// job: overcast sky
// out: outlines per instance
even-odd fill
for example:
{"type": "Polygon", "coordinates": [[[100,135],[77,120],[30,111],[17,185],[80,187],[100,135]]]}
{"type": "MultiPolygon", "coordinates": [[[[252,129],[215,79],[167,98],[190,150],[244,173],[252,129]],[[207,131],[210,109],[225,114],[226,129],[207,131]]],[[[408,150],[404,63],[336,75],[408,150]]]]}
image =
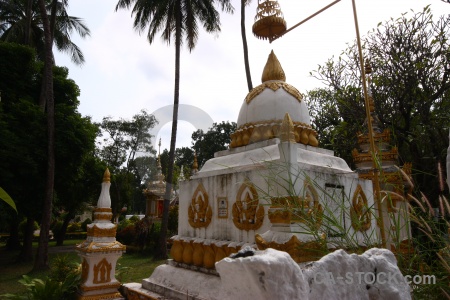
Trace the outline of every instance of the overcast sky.
{"type": "MultiPolygon", "coordinates": [[[[75,66],[65,54],[56,54],[56,64],[69,67],[69,75],[78,85],[81,91],[79,112],[83,115],[90,115],[94,121],[100,121],[106,116],[129,119],[144,108],[150,113],[157,112],[161,119],[161,130],[155,132],[157,139],[162,136],[162,149],[169,148],[171,124],[166,122],[171,116],[164,107],[173,103],[175,45],[168,46],[158,37],[151,46],[146,39],[146,31],[140,35],[132,28],[131,10],[114,11],[117,0],[72,0],[68,10],[70,15],[82,18],[91,30],[91,36],[84,40],[74,35],[73,40],[84,52],[86,63],[81,67],[75,66]]],[[[221,32],[215,36],[201,31],[197,45],[191,53],[185,48],[181,49],[181,64],[180,102],[191,113],[184,113],[180,110],[181,119],[204,120],[195,126],[208,126],[209,122],[236,121],[241,106],[248,91],[244,68],[240,30],[240,0],[231,0],[236,9],[233,15],[221,13],[221,32]]],[[[247,37],[253,86],[261,84],[261,74],[269,53],[273,49],[285,71],[287,82],[296,87],[302,93],[322,85],[308,74],[333,56],[338,56],[355,38],[355,31],[351,0],[343,0],[273,43],[256,39],[251,31],[258,1],[253,0],[246,10],[247,37]]],[[[360,31],[362,37],[380,22],[393,18],[400,17],[402,13],[421,10],[430,3],[433,14],[437,16],[450,13],[450,5],[438,0],[356,0],[360,31]]],[[[288,28],[329,4],[333,0],[279,0],[288,28]]],[[[185,121],[179,121],[177,147],[191,146],[191,134],[197,128],[185,121]]]]}

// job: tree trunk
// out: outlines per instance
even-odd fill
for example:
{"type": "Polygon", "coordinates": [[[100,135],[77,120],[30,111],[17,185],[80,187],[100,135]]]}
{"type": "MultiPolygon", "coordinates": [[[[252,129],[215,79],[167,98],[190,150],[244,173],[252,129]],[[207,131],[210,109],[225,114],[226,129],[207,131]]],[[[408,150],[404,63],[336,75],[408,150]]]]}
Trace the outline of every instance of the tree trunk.
{"type": "Polygon", "coordinates": [[[249,62],[248,53],[248,49],[246,36],[245,19],[245,12],[246,0],[241,0],[241,33],[243,46],[244,58],[245,69],[248,88],[249,92],[253,89],[252,81],[251,76],[249,62]]]}
{"type": "Polygon", "coordinates": [[[31,45],[30,38],[31,27],[32,19],[32,8],[33,0],[27,0],[26,15],[27,27],[26,25],[25,32],[25,38],[24,42],[25,44],[30,46],[31,45]]]}
{"type": "Polygon", "coordinates": [[[10,224],[10,234],[6,244],[6,248],[8,251],[12,251],[21,249],[21,245],[19,239],[19,219],[17,214],[13,214],[13,216],[12,220],[10,224]]]}
{"type": "Polygon", "coordinates": [[[161,233],[159,245],[159,252],[157,255],[158,258],[163,259],[167,258],[167,238],[168,224],[169,208],[171,196],[173,176],[174,159],[176,140],[178,116],[179,98],[180,67],[181,37],[181,24],[180,1],[177,1],[178,8],[177,9],[178,12],[176,21],[175,54],[175,76],[174,99],[173,114],[171,138],[169,157],[169,161],[166,182],[166,189],[164,199],[163,214],[161,228],[161,233]]]}
{"type": "Polygon", "coordinates": [[[67,228],[71,219],[73,219],[73,215],[69,213],[68,212],[65,217],[62,225],[58,234],[55,238],[56,238],[56,245],[58,246],[62,246],[64,241],[67,230],[67,228]]]}
{"type": "Polygon", "coordinates": [[[44,28],[45,48],[45,55],[43,81],[44,79],[46,81],[44,91],[40,96],[46,99],[47,115],[47,137],[48,141],[47,158],[47,176],[41,226],[38,249],[37,248],[36,258],[33,270],[49,269],[48,252],[49,230],[50,226],[54,185],[55,159],[55,155],[54,151],[55,145],[55,132],[54,109],[53,86],[53,75],[52,70],[53,64],[52,41],[50,25],[45,6],[45,0],[39,0],[39,6],[44,28]]]}
{"type": "Polygon", "coordinates": [[[23,245],[21,251],[18,256],[17,259],[18,262],[25,261],[32,261],[33,259],[32,243],[34,235],[34,226],[35,218],[33,217],[27,217],[27,221],[24,230],[24,236],[23,245]]]}

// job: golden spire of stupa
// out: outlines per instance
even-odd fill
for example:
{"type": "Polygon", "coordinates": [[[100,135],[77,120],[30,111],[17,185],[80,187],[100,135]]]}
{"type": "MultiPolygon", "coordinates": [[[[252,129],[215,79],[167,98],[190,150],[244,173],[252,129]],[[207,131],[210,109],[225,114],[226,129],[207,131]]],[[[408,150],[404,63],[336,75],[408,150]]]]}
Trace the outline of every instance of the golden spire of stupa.
{"type": "Polygon", "coordinates": [[[263,83],[270,80],[275,80],[286,81],[286,77],[283,69],[281,65],[276,56],[272,50],[269,56],[263,71],[262,78],[261,78],[263,83]]]}
{"type": "Polygon", "coordinates": [[[103,182],[110,182],[110,173],[108,168],[106,168],[106,169],[103,176],[103,182]]]}

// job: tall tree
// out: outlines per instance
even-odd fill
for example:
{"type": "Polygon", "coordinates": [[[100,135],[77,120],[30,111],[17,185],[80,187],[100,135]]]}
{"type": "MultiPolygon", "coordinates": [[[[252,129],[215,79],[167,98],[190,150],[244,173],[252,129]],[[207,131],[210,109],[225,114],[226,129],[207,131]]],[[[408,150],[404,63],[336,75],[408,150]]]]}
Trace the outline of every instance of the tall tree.
{"type": "MultiPolygon", "coordinates": [[[[28,45],[36,49],[39,58],[44,62],[45,56],[45,49],[43,19],[39,9],[37,0],[0,0],[0,40],[28,45]]],[[[51,15],[49,19],[52,37],[58,50],[69,54],[73,62],[80,65],[84,63],[84,55],[80,49],[71,39],[72,32],[77,32],[80,37],[84,38],[90,35],[90,30],[84,23],[82,19],[68,15],[66,9],[68,5],[68,0],[56,1],[58,0],[52,0],[50,5],[46,4],[46,12],[51,15]]]]}
{"type": "Polygon", "coordinates": [[[49,269],[48,250],[48,245],[49,235],[54,187],[55,157],[55,120],[53,86],[53,53],[52,49],[53,43],[51,33],[50,24],[45,5],[45,0],[39,0],[39,6],[44,30],[45,52],[43,79],[46,83],[42,87],[41,94],[41,98],[45,98],[47,121],[47,169],[45,193],[38,249],[37,248],[36,258],[33,269],[36,270],[49,269]]]}
{"type": "Polygon", "coordinates": [[[223,150],[227,149],[231,141],[230,135],[235,131],[237,126],[235,122],[226,122],[224,121],[220,123],[213,123],[213,125],[207,132],[203,132],[203,130],[199,130],[195,131],[192,135],[192,141],[193,147],[196,152],[199,166],[200,167],[209,159],[214,158],[214,153],[223,150]]]}
{"type": "MultiPolygon", "coordinates": [[[[381,24],[364,38],[366,58],[372,64],[373,72],[371,88],[377,114],[382,125],[391,130],[393,139],[398,148],[401,163],[412,161],[416,186],[423,190],[430,199],[437,199],[438,192],[437,165],[439,161],[444,161],[448,142],[448,128],[450,116],[450,80],[449,53],[450,15],[433,18],[429,5],[420,12],[404,15],[381,24]]],[[[312,74],[326,84],[327,88],[311,91],[308,95],[314,125],[320,134],[321,144],[332,147],[338,154],[351,153],[352,148],[356,147],[356,139],[357,131],[362,131],[365,117],[357,51],[354,45],[343,52],[339,59],[330,59],[312,74]]],[[[346,156],[348,162],[352,161],[352,157],[346,156]]]]}
{"type": "MultiPolygon", "coordinates": [[[[172,126],[169,163],[167,182],[172,182],[175,149],[178,118],[179,94],[180,72],[180,61],[181,45],[184,38],[187,42],[188,49],[192,51],[198,39],[198,23],[200,23],[206,31],[211,33],[220,31],[220,15],[214,6],[217,2],[224,11],[230,12],[234,11],[229,0],[120,0],[116,6],[116,10],[120,8],[129,8],[133,6],[132,13],[135,17],[134,22],[134,27],[137,31],[142,32],[148,27],[148,32],[147,37],[150,44],[154,41],[155,36],[160,30],[162,39],[169,44],[173,38],[175,42],[175,75],[174,98],[172,126]]],[[[166,188],[159,252],[158,256],[163,258],[167,257],[167,248],[166,244],[169,206],[171,197],[172,186],[167,183],[166,188]]]]}
{"type": "Polygon", "coordinates": [[[251,77],[249,60],[248,53],[248,48],[246,35],[245,18],[245,7],[250,4],[251,0],[241,0],[241,30],[241,34],[243,46],[244,61],[246,76],[249,93],[253,88],[253,86],[251,77]]]}
{"type": "Polygon", "coordinates": [[[150,131],[157,122],[154,116],[147,113],[144,109],[137,114],[130,120],[123,119],[115,120],[110,117],[105,117],[99,126],[103,135],[104,146],[99,153],[101,159],[106,162],[112,174],[112,192],[111,196],[113,213],[117,214],[124,205],[129,207],[137,191],[141,194],[139,190],[149,168],[141,165],[152,161],[148,154],[153,154],[154,150],[151,144],[151,136],[150,131]]]}

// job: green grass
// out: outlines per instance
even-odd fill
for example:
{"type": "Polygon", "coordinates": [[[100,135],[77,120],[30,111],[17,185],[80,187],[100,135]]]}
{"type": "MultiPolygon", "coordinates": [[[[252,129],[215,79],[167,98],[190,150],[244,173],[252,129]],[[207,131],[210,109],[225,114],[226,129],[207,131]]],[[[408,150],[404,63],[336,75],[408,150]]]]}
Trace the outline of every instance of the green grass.
{"type": "MultiPolygon", "coordinates": [[[[20,251],[6,251],[4,243],[0,243],[0,295],[8,293],[19,294],[25,293],[26,288],[17,281],[22,279],[22,275],[27,275],[33,278],[39,278],[44,279],[49,273],[49,271],[35,272],[31,272],[33,267],[33,262],[15,262],[17,256],[20,251]]],[[[149,253],[126,253],[119,259],[116,270],[117,274],[116,278],[122,283],[135,282],[141,282],[142,279],[149,277],[155,268],[159,265],[165,263],[165,260],[154,261],[149,253]]],[[[49,253],[50,267],[53,260],[59,256],[67,256],[70,261],[81,263],[81,260],[75,251],[63,253],[49,253]]],[[[79,244],[83,240],[68,240],[64,242],[64,246],[79,244]]],[[[51,241],[48,246],[54,249],[56,242],[51,241]]],[[[37,247],[36,241],[33,245],[33,254],[37,247]]]]}

